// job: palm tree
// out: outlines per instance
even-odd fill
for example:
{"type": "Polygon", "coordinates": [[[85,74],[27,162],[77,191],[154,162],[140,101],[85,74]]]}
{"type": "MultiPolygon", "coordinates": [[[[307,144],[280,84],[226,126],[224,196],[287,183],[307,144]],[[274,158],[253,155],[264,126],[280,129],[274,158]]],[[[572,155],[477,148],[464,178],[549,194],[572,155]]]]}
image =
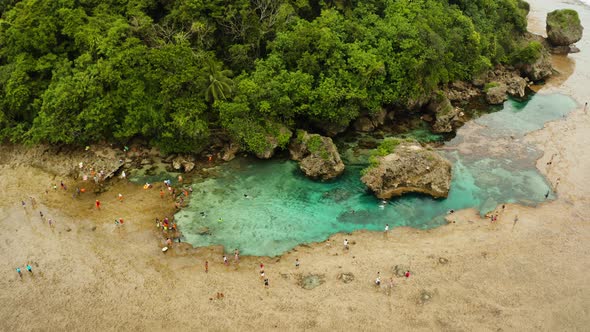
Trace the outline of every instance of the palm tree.
{"type": "Polygon", "coordinates": [[[205,92],[205,98],[207,102],[213,102],[219,100],[225,100],[230,97],[233,91],[233,82],[230,78],[232,74],[231,70],[223,70],[220,64],[213,61],[210,58],[207,62],[207,66],[206,70],[208,75],[208,86],[205,92]]]}

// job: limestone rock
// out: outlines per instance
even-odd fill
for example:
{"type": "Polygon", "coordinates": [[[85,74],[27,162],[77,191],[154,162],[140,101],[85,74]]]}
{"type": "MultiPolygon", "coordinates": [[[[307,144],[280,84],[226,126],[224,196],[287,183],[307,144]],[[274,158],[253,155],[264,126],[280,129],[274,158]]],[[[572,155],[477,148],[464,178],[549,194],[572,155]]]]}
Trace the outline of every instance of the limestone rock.
{"type": "Polygon", "coordinates": [[[524,75],[533,81],[538,81],[550,76],[553,74],[553,68],[551,64],[551,59],[549,53],[545,50],[543,50],[538,60],[531,64],[525,64],[520,66],[520,69],[524,75]]]}
{"type": "Polygon", "coordinates": [[[349,272],[344,272],[346,273],[340,273],[337,278],[346,284],[351,282],[355,280],[354,274],[349,272]]]}
{"type": "Polygon", "coordinates": [[[281,126],[279,130],[278,135],[267,135],[266,140],[267,145],[265,150],[261,152],[256,153],[256,156],[261,159],[267,159],[271,158],[274,154],[276,149],[279,145],[279,141],[277,136],[284,136],[292,137],[292,132],[287,127],[281,126]]]}
{"type": "Polygon", "coordinates": [[[195,166],[195,163],[192,161],[187,161],[181,165],[183,165],[184,172],[189,172],[193,170],[195,166]]]}
{"type": "Polygon", "coordinates": [[[520,97],[524,97],[526,91],[527,83],[525,79],[517,75],[513,75],[515,76],[510,77],[512,78],[504,83],[507,85],[507,93],[512,96],[520,97]]]}
{"type": "Polygon", "coordinates": [[[189,172],[193,170],[195,166],[194,159],[194,157],[186,155],[179,155],[172,159],[172,165],[174,170],[181,170],[181,169],[185,172],[189,172]]]}
{"type": "Polygon", "coordinates": [[[491,104],[501,104],[508,99],[508,95],[519,97],[524,97],[526,93],[527,81],[519,75],[517,71],[502,67],[498,67],[494,72],[488,74],[488,85],[486,90],[485,88],[485,97],[487,102],[491,104]]]}
{"type": "Polygon", "coordinates": [[[354,129],[357,131],[365,132],[369,132],[374,131],[375,127],[373,123],[369,117],[359,117],[354,123],[354,129]]]}
{"type": "Polygon", "coordinates": [[[425,94],[415,98],[407,100],[404,106],[404,108],[411,110],[416,110],[421,108],[428,104],[430,100],[430,96],[426,94],[425,94]]]}
{"type": "Polygon", "coordinates": [[[508,99],[507,90],[507,86],[504,84],[498,84],[498,85],[487,89],[486,92],[486,101],[490,104],[494,105],[499,104],[501,104],[508,99]]]}
{"type": "Polygon", "coordinates": [[[308,177],[316,179],[328,180],[338,176],[343,172],[345,167],[335,146],[331,138],[318,135],[319,134],[310,134],[302,130],[297,130],[297,136],[292,138],[289,148],[291,159],[299,161],[299,167],[308,177]]]}
{"type": "Polygon", "coordinates": [[[379,198],[386,199],[396,196],[400,196],[405,193],[412,192],[427,194],[436,198],[447,197],[450,188],[451,176],[451,163],[435,152],[424,148],[417,142],[402,142],[396,147],[392,153],[382,157],[378,157],[378,161],[377,165],[369,167],[364,175],[361,179],[375,194],[379,198]]]}
{"type": "Polygon", "coordinates": [[[222,152],[222,160],[227,161],[225,162],[230,161],[234,159],[236,154],[237,153],[238,153],[240,148],[238,144],[232,143],[228,143],[230,144],[225,145],[222,152]]]}
{"type": "Polygon", "coordinates": [[[435,133],[445,133],[452,132],[456,126],[455,125],[456,122],[461,122],[460,117],[460,109],[452,106],[449,100],[446,95],[438,91],[432,98],[427,107],[429,111],[435,114],[435,121],[432,128],[435,133]]]}
{"type": "Polygon", "coordinates": [[[369,114],[372,122],[375,127],[379,127],[383,125],[385,122],[387,115],[387,111],[382,108],[377,111],[373,113],[369,114]]]}
{"type": "Polygon", "coordinates": [[[354,123],[354,128],[356,131],[367,132],[371,132],[384,124],[387,117],[387,112],[384,108],[377,111],[364,116],[359,117],[354,123]]]}
{"type": "Polygon", "coordinates": [[[571,45],[567,48],[569,48],[569,53],[579,53],[580,51],[580,49],[574,45],[571,45]]]}
{"type": "Polygon", "coordinates": [[[313,123],[314,127],[315,127],[325,134],[326,136],[333,137],[341,133],[345,132],[349,125],[349,123],[343,124],[333,121],[317,121],[313,123]]]}
{"type": "Polygon", "coordinates": [[[560,10],[556,10],[547,14],[546,25],[548,40],[553,46],[568,46],[578,41],[582,38],[583,30],[578,14],[575,10],[567,9],[562,9],[560,10]]]}
{"type": "MultiPolygon", "coordinates": [[[[474,85],[467,82],[461,81],[457,81],[445,87],[443,91],[446,97],[451,101],[467,101],[471,99],[480,95],[480,90],[475,87],[474,85]]],[[[480,84],[483,86],[484,83],[480,84]]]]}

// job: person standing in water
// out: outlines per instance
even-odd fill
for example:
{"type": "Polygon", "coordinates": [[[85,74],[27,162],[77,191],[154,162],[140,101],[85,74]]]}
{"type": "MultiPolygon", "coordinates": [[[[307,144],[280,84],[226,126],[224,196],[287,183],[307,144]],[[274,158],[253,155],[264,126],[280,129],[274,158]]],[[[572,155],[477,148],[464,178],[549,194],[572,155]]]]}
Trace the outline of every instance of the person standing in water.
{"type": "Polygon", "coordinates": [[[386,224],[384,232],[387,233],[388,233],[389,229],[389,224],[386,224]]]}

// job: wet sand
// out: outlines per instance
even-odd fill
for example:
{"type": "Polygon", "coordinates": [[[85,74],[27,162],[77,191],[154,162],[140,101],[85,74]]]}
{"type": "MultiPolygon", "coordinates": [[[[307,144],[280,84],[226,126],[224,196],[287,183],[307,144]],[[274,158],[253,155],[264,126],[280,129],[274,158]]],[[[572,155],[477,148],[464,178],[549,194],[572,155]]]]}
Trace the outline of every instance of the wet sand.
{"type": "MultiPolygon", "coordinates": [[[[19,330],[245,330],[327,330],[332,329],[369,330],[535,331],[542,330],[584,331],[590,326],[590,259],[590,217],[590,116],[579,109],[566,118],[552,123],[526,137],[546,151],[536,166],[557,186],[558,199],[533,208],[508,205],[495,224],[479,218],[474,210],[459,211],[450,217],[454,223],[427,232],[397,227],[388,234],[369,232],[335,235],[325,242],[297,248],[279,258],[242,257],[239,264],[222,265],[222,247],[193,249],[184,244],[176,245],[165,254],[161,253],[164,238],[157,232],[153,219],[172,214],[173,200],[160,198],[157,189],[148,190],[117,180],[108,192],[96,196],[89,192],[74,200],[71,189],[45,192],[49,185],[62,179],[16,158],[19,153],[0,149],[0,248],[3,258],[0,262],[0,330],[19,330]],[[300,279],[310,274],[318,275],[322,283],[311,291],[300,287],[300,279]],[[386,287],[396,265],[411,271],[410,278],[395,276],[393,289],[386,287]],[[271,286],[266,290],[259,276],[258,266],[262,260],[271,286]],[[25,272],[20,279],[14,269],[29,262],[33,267],[33,276],[25,272]],[[53,230],[39,218],[38,210],[57,222],[53,230]],[[352,273],[355,279],[347,284],[337,277],[342,273],[352,273]],[[384,284],[379,288],[373,284],[379,271],[384,284]],[[39,207],[31,209],[29,195],[36,197],[39,207]],[[116,228],[114,218],[125,218],[125,225],[116,228]],[[102,203],[101,212],[94,209],[94,201],[97,197],[102,203]],[[350,250],[343,250],[344,237],[351,242],[350,250]],[[125,197],[123,204],[115,198],[120,191],[125,197]],[[209,273],[204,272],[204,260],[209,260],[209,273]],[[299,258],[302,266],[295,268],[295,258],[299,258]],[[21,205],[22,198],[28,203],[25,209],[21,205]]],[[[579,67],[578,56],[575,70],[557,86],[547,85],[541,92],[565,91],[580,101],[588,96],[578,86],[585,85],[590,66],[579,67]]],[[[534,10],[536,5],[554,7],[551,1],[530,1],[534,10]]],[[[583,52],[590,50],[586,36],[579,46],[583,52]]]]}

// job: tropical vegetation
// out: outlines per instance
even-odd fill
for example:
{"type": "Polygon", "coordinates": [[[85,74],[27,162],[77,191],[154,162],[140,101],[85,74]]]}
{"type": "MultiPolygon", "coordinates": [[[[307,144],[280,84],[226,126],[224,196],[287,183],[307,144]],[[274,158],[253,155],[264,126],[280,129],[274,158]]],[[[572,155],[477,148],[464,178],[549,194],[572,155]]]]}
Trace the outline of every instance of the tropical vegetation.
{"type": "Polygon", "coordinates": [[[223,132],[253,152],[265,148],[264,140],[283,132],[280,128],[314,127],[319,130],[326,124],[345,126],[360,115],[375,111],[385,106],[400,105],[429,94],[443,84],[457,80],[468,79],[498,63],[513,63],[517,52],[528,60],[537,57],[538,45],[534,44],[522,51],[517,41],[526,31],[527,3],[517,0],[134,0],[0,0],[0,139],[17,142],[83,144],[104,140],[123,143],[138,136],[167,151],[199,151],[208,145],[212,133],[223,132]]]}

